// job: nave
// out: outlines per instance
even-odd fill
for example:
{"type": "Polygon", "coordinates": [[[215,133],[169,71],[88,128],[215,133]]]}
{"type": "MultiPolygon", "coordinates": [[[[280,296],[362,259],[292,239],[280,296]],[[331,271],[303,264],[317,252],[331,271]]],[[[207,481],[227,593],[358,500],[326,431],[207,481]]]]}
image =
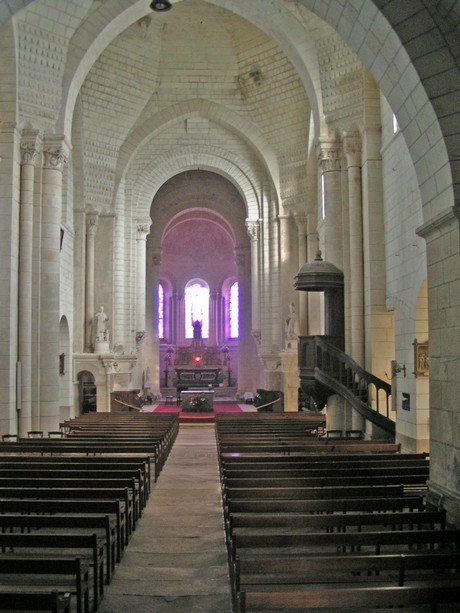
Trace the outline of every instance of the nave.
{"type": "Polygon", "coordinates": [[[140,613],[230,613],[232,609],[227,556],[225,544],[214,425],[181,426],[179,433],[159,478],[152,488],[152,494],[111,583],[107,586],[104,598],[97,613],[117,613],[130,611],[140,613]]]}

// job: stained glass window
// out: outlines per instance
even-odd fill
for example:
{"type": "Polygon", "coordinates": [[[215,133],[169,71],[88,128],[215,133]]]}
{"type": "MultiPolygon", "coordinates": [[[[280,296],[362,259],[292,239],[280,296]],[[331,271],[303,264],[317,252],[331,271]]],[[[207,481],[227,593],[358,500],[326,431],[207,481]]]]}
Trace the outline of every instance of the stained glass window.
{"type": "Polygon", "coordinates": [[[201,338],[209,338],[209,288],[205,282],[200,280],[195,280],[188,283],[185,290],[185,333],[186,339],[193,339],[193,323],[197,321],[201,323],[201,338]]]}

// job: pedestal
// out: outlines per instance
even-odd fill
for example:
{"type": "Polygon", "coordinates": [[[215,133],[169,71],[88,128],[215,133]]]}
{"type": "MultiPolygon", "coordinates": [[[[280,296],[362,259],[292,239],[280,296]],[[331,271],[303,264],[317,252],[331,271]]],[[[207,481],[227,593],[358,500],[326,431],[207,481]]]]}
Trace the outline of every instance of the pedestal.
{"type": "Polygon", "coordinates": [[[110,353],[110,348],[109,341],[95,341],[94,349],[94,353],[97,354],[105,354],[110,353]]]}
{"type": "Polygon", "coordinates": [[[280,353],[280,355],[283,367],[283,381],[284,403],[284,412],[292,411],[294,412],[298,411],[298,397],[299,381],[297,361],[298,361],[298,353],[297,340],[292,340],[290,341],[286,341],[286,349],[280,353]]]}

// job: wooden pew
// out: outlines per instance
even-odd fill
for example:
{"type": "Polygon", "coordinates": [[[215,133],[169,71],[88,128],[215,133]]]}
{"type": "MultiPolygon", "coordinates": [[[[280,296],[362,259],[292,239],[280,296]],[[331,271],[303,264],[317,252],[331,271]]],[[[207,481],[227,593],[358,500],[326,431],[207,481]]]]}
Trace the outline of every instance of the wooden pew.
{"type": "Polygon", "coordinates": [[[360,552],[365,549],[369,553],[380,555],[383,549],[391,548],[390,553],[405,553],[412,547],[422,548],[422,544],[431,547],[452,547],[456,549],[460,548],[460,530],[439,529],[351,532],[314,532],[277,530],[270,533],[254,530],[250,532],[246,530],[234,529],[231,536],[230,549],[231,561],[235,560],[237,556],[242,557],[271,554],[276,555],[286,554],[291,556],[321,554],[329,553],[333,555],[340,551],[360,552]]]}
{"type": "Polygon", "coordinates": [[[89,470],[119,469],[126,470],[133,470],[135,475],[136,471],[141,471],[148,493],[151,489],[151,475],[150,456],[146,455],[140,456],[122,455],[100,456],[75,455],[69,456],[40,456],[22,453],[19,455],[0,455],[0,468],[3,469],[13,466],[19,468],[27,469],[30,467],[61,467],[65,468],[70,467],[76,470],[80,467],[89,470]]]}
{"type": "Polygon", "coordinates": [[[237,594],[248,586],[256,590],[258,585],[262,591],[264,586],[279,585],[313,587],[331,586],[344,587],[348,584],[371,583],[384,583],[402,586],[410,582],[435,579],[436,573],[440,581],[453,578],[460,579],[460,552],[444,551],[437,550],[426,553],[415,553],[372,555],[298,556],[292,558],[286,557],[275,557],[236,558],[234,568],[234,586],[237,594]],[[420,573],[427,570],[431,573],[420,573]],[[451,577],[454,572],[457,576],[451,577]]]}
{"type": "Polygon", "coordinates": [[[2,586],[0,589],[0,601],[4,610],[36,611],[49,611],[53,613],[70,613],[71,594],[67,593],[61,594],[54,589],[48,593],[41,593],[23,589],[2,586]]]}
{"type": "Polygon", "coordinates": [[[32,487],[28,488],[22,487],[2,487],[0,490],[0,503],[5,499],[9,499],[47,501],[70,500],[76,502],[90,500],[103,500],[120,501],[124,504],[126,521],[125,540],[125,544],[128,544],[131,535],[134,529],[135,522],[132,497],[128,488],[98,488],[94,489],[80,488],[63,488],[53,487],[49,488],[41,487],[32,487]]]}
{"type": "Polygon", "coordinates": [[[378,526],[390,528],[394,530],[405,526],[409,529],[415,529],[428,526],[432,529],[436,527],[446,529],[446,511],[412,511],[384,513],[369,513],[363,512],[340,514],[323,514],[265,513],[229,513],[228,529],[231,535],[234,529],[256,529],[259,533],[266,529],[289,528],[296,529],[300,528],[309,529],[323,529],[329,531],[345,531],[356,530],[360,532],[370,526],[378,526]]]}
{"type": "Polygon", "coordinates": [[[423,607],[428,606],[429,608],[416,608],[417,613],[435,611],[435,607],[441,603],[460,603],[460,582],[456,581],[449,585],[427,585],[422,587],[418,586],[387,587],[383,590],[377,587],[369,587],[334,589],[307,589],[296,591],[284,591],[274,588],[265,592],[245,590],[241,592],[238,613],[253,613],[263,611],[282,611],[282,613],[297,613],[301,611],[320,610],[330,613],[334,613],[340,609],[359,610],[369,613],[373,611],[378,611],[383,607],[401,607],[412,606],[423,607]]]}
{"type": "MultiPolygon", "coordinates": [[[[416,486],[420,488],[425,487],[428,476],[425,472],[420,476],[409,473],[404,474],[376,475],[364,475],[353,476],[353,470],[346,475],[341,475],[336,478],[331,474],[327,476],[289,477],[265,476],[267,477],[251,478],[246,477],[238,478],[225,477],[225,487],[230,489],[243,488],[249,488],[255,490],[271,487],[276,488],[308,488],[328,486],[362,486],[369,487],[381,485],[395,485],[402,484],[408,486],[416,486]]],[[[0,485],[3,479],[0,476],[0,485]]]]}
{"type": "Polygon", "coordinates": [[[0,498],[3,497],[1,492],[13,489],[26,491],[27,490],[35,489],[38,494],[33,497],[42,498],[41,492],[55,490],[55,495],[50,495],[47,497],[56,498],[62,497],[61,492],[66,491],[70,493],[72,489],[77,497],[87,498],[92,497],[96,498],[100,496],[92,493],[95,492],[104,492],[104,490],[111,490],[120,492],[114,499],[125,499],[131,514],[131,526],[134,531],[138,519],[141,515],[139,487],[134,479],[116,479],[92,478],[57,478],[50,477],[30,478],[0,477],[0,498]],[[123,491],[125,496],[120,495],[123,491]]]}
{"type": "Polygon", "coordinates": [[[384,513],[401,511],[424,511],[425,502],[423,495],[415,496],[400,496],[374,497],[370,496],[361,498],[357,497],[353,498],[343,497],[308,499],[227,499],[225,509],[227,516],[237,513],[251,514],[256,513],[282,513],[291,514],[306,513],[329,514],[344,514],[362,512],[384,513]]]}
{"type": "MultiPolygon", "coordinates": [[[[28,515],[8,514],[2,513],[0,516],[0,524],[1,532],[14,533],[17,528],[23,533],[25,528],[29,534],[33,530],[40,530],[40,533],[47,529],[54,529],[51,533],[55,534],[81,531],[90,534],[95,533],[99,538],[103,538],[105,546],[106,566],[105,583],[109,584],[115,569],[116,551],[116,524],[115,519],[107,515],[97,515],[93,516],[83,515],[28,515]]],[[[4,505],[0,505],[2,509],[4,505]]]]}
{"type": "Polygon", "coordinates": [[[387,497],[401,497],[404,493],[404,488],[402,485],[360,486],[329,486],[325,485],[320,487],[262,487],[255,490],[251,488],[235,488],[225,487],[223,492],[224,498],[224,503],[228,500],[243,499],[253,499],[265,500],[276,499],[307,500],[327,498],[346,498],[387,497]]]}
{"type": "Polygon", "coordinates": [[[244,464],[256,465],[264,463],[269,464],[274,463],[286,465],[301,462],[319,466],[323,463],[329,465],[335,463],[339,465],[357,462],[361,465],[373,464],[377,462],[394,462],[397,464],[407,461],[418,460],[426,461],[429,457],[425,454],[397,453],[381,453],[377,454],[357,452],[358,453],[341,453],[340,450],[333,454],[324,453],[323,449],[317,447],[316,452],[292,455],[268,453],[223,453],[220,458],[220,462],[226,466],[244,464]]]}
{"type": "Polygon", "coordinates": [[[25,480],[29,482],[31,479],[42,480],[55,480],[58,485],[64,480],[71,480],[76,481],[77,486],[83,481],[89,483],[91,488],[93,481],[108,481],[112,484],[117,485],[130,483],[129,487],[133,489],[138,509],[138,517],[147,503],[148,493],[141,470],[120,470],[92,469],[80,468],[81,465],[60,467],[46,466],[41,466],[38,468],[32,464],[29,469],[17,468],[14,464],[5,469],[0,467],[0,486],[13,478],[19,484],[25,480]]]}
{"type": "MultiPolygon", "coordinates": [[[[7,558],[0,558],[0,592],[3,588],[12,590],[16,589],[20,593],[29,589],[34,590],[39,594],[48,593],[53,589],[60,594],[65,593],[76,594],[77,613],[89,613],[90,608],[89,587],[89,565],[81,562],[80,558],[49,558],[44,559],[29,557],[19,557],[8,554],[7,558]],[[55,576],[59,576],[58,581],[55,576]]],[[[0,605],[4,606],[3,600],[0,605]]]]}
{"type": "Polygon", "coordinates": [[[89,563],[92,568],[93,576],[93,589],[94,609],[96,610],[98,605],[104,594],[104,540],[99,538],[96,534],[12,534],[0,533],[1,558],[8,560],[8,548],[12,554],[16,549],[28,551],[28,558],[41,560],[45,565],[47,557],[55,558],[58,550],[71,549],[79,557],[84,561],[89,563]]]}
{"type": "Polygon", "coordinates": [[[84,500],[80,499],[74,500],[29,500],[11,498],[7,499],[4,498],[0,500],[0,507],[3,514],[18,514],[21,516],[32,516],[36,515],[43,516],[55,515],[64,516],[68,515],[73,516],[80,514],[89,520],[93,517],[103,517],[107,516],[115,522],[116,536],[116,561],[119,562],[127,540],[127,529],[126,507],[124,501],[118,500],[84,500]]]}

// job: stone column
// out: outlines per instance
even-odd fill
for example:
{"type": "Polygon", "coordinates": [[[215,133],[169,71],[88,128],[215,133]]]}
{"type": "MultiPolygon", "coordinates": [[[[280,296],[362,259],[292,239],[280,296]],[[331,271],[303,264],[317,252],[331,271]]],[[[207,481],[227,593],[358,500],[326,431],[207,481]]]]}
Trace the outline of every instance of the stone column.
{"type": "Polygon", "coordinates": [[[218,312],[219,314],[218,305],[218,295],[215,291],[210,295],[209,308],[209,329],[208,346],[215,346],[216,342],[218,326],[218,312]]]}
{"type": "Polygon", "coordinates": [[[383,198],[381,148],[381,131],[377,128],[366,128],[363,133],[362,148],[362,175],[363,239],[364,285],[365,369],[385,380],[385,374],[391,361],[394,357],[393,328],[392,316],[386,308],[386,278],[385,274],[384,213],[383,198]]]}
{"type": "Polygon", "coordinates": [[[460,213],[458,206],[447,209],[425,223],[417,230],[417,234],[425,239],[427,248],[428,292],[430,417],[430,475],[427,498],[428,502],[436,507],[447,509],[448,523],[457,526],[460,522],[460,482],[458,476],[458,468],[460,461],[459,417],[460,413],[459,397],[460,383],[460,329],[458,323],[458,314],[460,279],[460,213]]]}
{"type": "Polygon", "coordinates": [[[183,345],[185,341],[185,297],[183,292],[181,293],[177,293],[176,298],[177,318],[176,320],[178,325],[177,328],[178,332],[177,341],[176,341],[178,345],[183,345]]]}
{"type": "Polygon", "coordinates": [[[21,371],[21,387],[19,423],[19,435],[26,438],[28,431],[32,429],[32,299],[33,275],[33,228],[35,165],[38,159],[41,146],[41,139],[37,131],[26,131],[22,133],[21,150],[20,212],[19,249],[19,285],[18,340],[18,359],[21,371]]]}
{"type": "Polygon", "coordinates": [[[342,270],[343,266],[342,221],[342,201],[341,178],[341,148],[340,143],[333,139],[320,139],[318,155],[323,177],[324,190],[325,216],[324,226],[325,230],[324,238],[325,242],[325,250],[324,259],[333,264],[342,270]]]}
{"type": "MultiPolygon", "coordinates": [[[[160,341],[158,335],[158,290],[160,279],[161,249],[153,250],[150,258],[147,275],[148,281],[147,287],[149,288],[146,301],[147,312],[146,319],[148,344],[147,361],[151,368],[151,381],[152,385],[151,392],[156,395],[160,395],[160,341]]],[[[171,325],[167,329],[166,324],[170,322],[171,313],[166,301],[164,307],[165,326],[164,330],[165,340],[170,341],[171,337],[171,325]]]]}
{"type": "Polygon", "coordinates": [[[259,299],[259,247],[260,225],[259,220],[248,220],[246,222],[246,227],[251,243],[251,288],[252,310],[252,326],[251,335],[255,338],[256,342],[260,342],[260,322],[259,299]]]}
{"type": "Polygon", "coordinates": [[[351,137],[347,136],[344,141],[347,164],[349,199],[349,225],[350,279],[351,335],[351,356],[359,365],[364,366],[364,306],[363,273],[363,248],[362,215],[361,170],[361,142],[358,135],[351,137]]]}
{"type": "MultiPolygon", "coordinates": [[[[295,218],[298,235],[298,248],[297,269],[298,271],[307,260],[307,216],[302,213],[296,213],[295,218]]],[[[299,335],[307,335],[308,326],[307,305],[308,299],[307,292],[298,292],[298,317],[299,335]]]]}
{"type": "Polygon", "coordinates": [[[136,246],[136,335],[137,339],[145,335],[146,325],[145,319],[146,297],[146,238],[150,231],[151,219],[147,221],[137,223],[136,246]]]}
{"type": "Polygon", "coordinates": [[[42,194],[41,275],[40,331],[40,415],[34,415],[32,421],[33,430],[37,427],[45,431],[55,430],[59,428],[59,334],[60,302],[59,290],[60,272],[60,240],[62,197],[62,175],[68,152],[68,148],[63,137],[45,140],[43,152],[44,157],[42,194]]]}
{"type": "Polygon", "coordinates": [[[94,297],[95,260],[95,240],[99,213],[95,211],[86,212],[86,251],[85,274],[85,351],[90,353],[93,349],[93,319],[95,310],[94,297]]]}
{"type": "MultiPolygon", "coordinates": [[[[293,300],[293,276],[289,273],[291,272],[290,265],[292,261],[290,227],[290,215],[284,214],[278,215],[279,232],[280,254],[280,311],[282,314],[280,325],[283,339],[285,335],[284,324],[284,316],[288,310],[288,306],[293,300]]],[[[295,300],[297,303],[297,295],[295,295],[295,300]]]]}

